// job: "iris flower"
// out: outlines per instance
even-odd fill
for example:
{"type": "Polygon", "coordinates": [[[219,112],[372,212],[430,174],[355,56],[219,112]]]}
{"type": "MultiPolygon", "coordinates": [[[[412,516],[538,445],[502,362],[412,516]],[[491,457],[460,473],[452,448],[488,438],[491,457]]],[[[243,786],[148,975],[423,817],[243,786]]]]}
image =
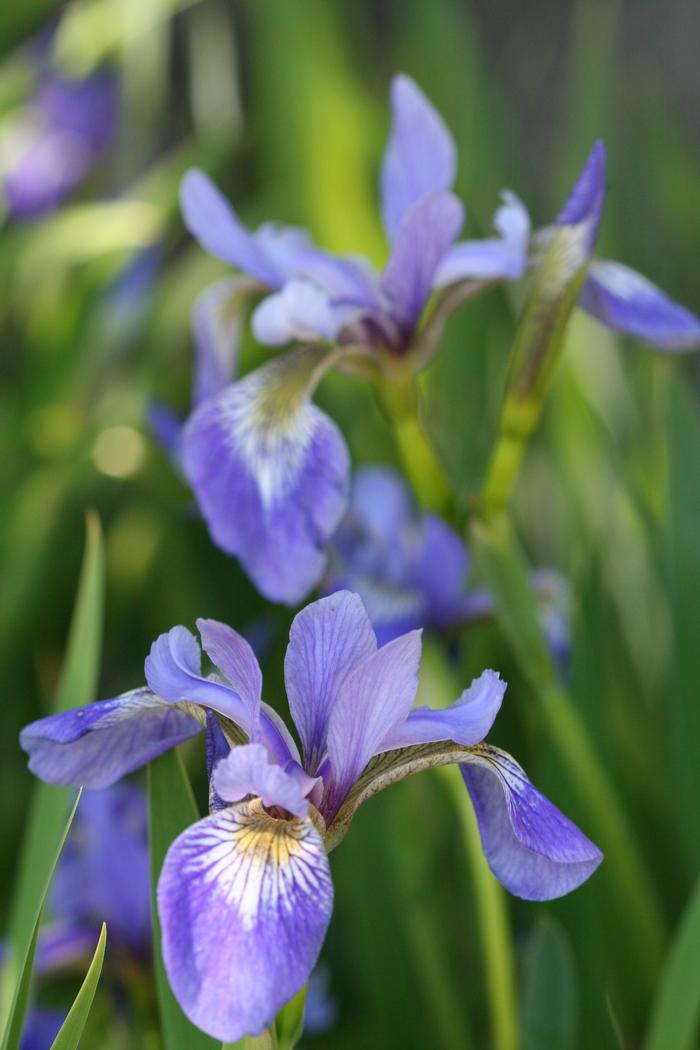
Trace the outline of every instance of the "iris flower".
{"type": "Polygon", "coordinates": [[[700,346],[700,321],[623,264],[592,258],[605,195],[605,150],[597,142],[555,224],[532,233],[527,209],[507,190],[493,220],[497,237],[457,241],[463,218],[463,207],[451,191],[456,171],[456,147],[441,117],[410,78],[398,75],[391,88],[392,124],[379,178],[382,214],[389,245],[389,260],[379,275],[365,259],[322,252],[303,229],[267,223],[252,232],[247,230],[225,198],[201,170],[189,171],[182,183],[182,208],[186,225],[206,250],[240,271],[234,302],[255,294],[264,295],[251,316],[253,332],[262,344],[301,343],[240,380],[232,378],[200,397],[179,438],[180,462],[215,544],[238,559],[261,593],[271,600],[297,605],[321,579],[326,562],[325,548],[348,504],[349,460],[345,443],[335,424],[310,401],[321,378],[332,367],[348,367],[353,359],[391,379],[398,364],[420,369],[436,351],[448,315],[464,301],[491,288],[496,282],[519,280],[536,264],[557,225],[572,228],[579,267],[590,265],[579,303],[610,327],[671,351],[700,346]]]}
{"type": "Polygon", "coordinates": [[[100,70],[83,78],[70,77],[58,72],[50,62],[49,49],[53,34],[43,34],[28,56],[33,68],[35,81],[29,102],[7,121],[0,140],[0,191],[5,209],[11,219],[22,221],[32,219],[52,211],[78,187],[87,176],[103,151],[116,135],[118,119],[118,88],[115,76],[109,70],[100,70]]]}
{"type": "Polygon", "coordinates": [[[421,655],[421,631],[409,632],[380,647],[359,596],[339,591],[306,607],[293,620],[285,662],[286,691],[301,749],[272,708],[262,701],[262,672],[248,643],[230,627],[212,620],[198,620],[201,644],[216,670],[204,676],[199,641],[182,625],[156,640],[145,664],[147,686],[119,697],[41,719],[22,730],[21,738],[32,771],[51,783],[103,787],[198,732],[210,720],[211,813],[181,834],[169,849],[159,881],[158,900],[165,963],[172,988],[186,1015],[209,1034],[229,1042],[262,1031],[286,1002],[304,985],[315,963],[331,917],[333,890],[327,853],[342,840],[358,807],[382,788],[420,770],[448,763],[458,763],[478,819],[485,856],[494,873],[511,892],[528,900],[546,900],[568,893],[589,877],[603,858],[598,849],[532,785],[519,765],[505,752],[484,742],[502,702],[505,684],[494,671],[486,671],[447,709],[414,708],[421,655]]]}
{"type": "MultiPolygon", "coordinates": [[[[442,631],[493,615],[493,602],[487,590],[470,585],[470,557],[463,539],[437,514],[418,511],[406,482],[396,471],[385,467],[362,467],[353,476],[348,512],[331,540],[329,566],[321,588],[326,593],[348,588],[361,596],[381,644],[410,629],[421,627],[442,631]]],[[[530,578],[539,600],[540,619],[552,652],[565,665],[569,647],[568,601],[569,593],[566,580],[554,569],[538,569],[530,578]]]]}
{"type": "MultiPolygon", "coordinates": [[[[151,950],[150,894],[146,798],[134,785],[120,784],[106,791],[85,791],[82,797],[52,883],[49,904],[52,919],[40,929],[33,972],[40,985],[73,971],[84,972],[90,964],[103,920],[107,923],[109,934],[108,960],[112,965],[112,974],[118,977],[121,966],[131,971],[149,965],[151,950]]],[[[65,1018],[66,1010],[32,1003],[27,1015],[22,1035],[21,1050],[44,1050],[51,1045],[65,1018]]]]}

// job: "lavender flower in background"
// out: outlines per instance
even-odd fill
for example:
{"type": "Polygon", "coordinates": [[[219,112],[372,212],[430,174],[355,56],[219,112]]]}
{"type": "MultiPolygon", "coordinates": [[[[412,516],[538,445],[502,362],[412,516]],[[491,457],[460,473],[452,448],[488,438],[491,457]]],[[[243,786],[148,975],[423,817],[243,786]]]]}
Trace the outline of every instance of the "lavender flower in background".
{"type": "MultiPolygon", "coordinates": [[[[142,969],[150,964],[151,946],[150,893],[146,800],[142,792],[132,785],[121,784],[104,791],[84,791],[52,883],[49,901],[51,920],[41,928],[36,951],[34,973],[40,985],[69,972],[83,973],[90,964],[103,920],[108,925],[110,939],[109,960],[113,977],[118,977],[120,969],[142,969]]],[[[33,1004],[28,1013],[22,1037],[21,1050],[48,1050],[65,1018],[66,1011],[33,1004]]]]}
{"type": "Polygon", "coordinates": [[[379,276],[365,258],[333,256],[314,247],[309,236],[298,230],[266,225],[251,235],[242,225],[231,207],[202,171],[190,171],[182,184],[182,206],[186,225],[206,250],[260,281],[260,289],[272,291],[253,312],[253,331],[258,341],[276,346],[293,340],[340,340],[399,354],[405,354],[433,288],[467,279],[520,278],[526,269],[529,222],[524,208],[513,194],[507,193],[494,221],[500,237],[453,246],[464,220],[463,206],[451,192],[456,172],[456,151],[451,135],[437,112],[408,76],[396,76],[391,89],[392,125],[382,165],[380,183],[382,215],[390,246],[390,258],[379,276]]]}
{"type": "Polygon", "coordinates": [[[414,708],[421,654],[421,632],[413,630],[380,648],[359,596],[340,591],[308,606],[293,621],[284,665],[290,710],[303,747],[299,750],[278,715],[261,700],[262,674],[249,644],[231,628],[212,620],[197,621],[203,646],[216,672],[203,676],[199,643],[185,627],[176,627],[155,642],[145,665],[148,688],[39,720],[23,730],[20,738],[33,772],[52,783],[105,786],[204,727],[208,712],[216,713],[220,729],[210,736],[209,755],[215,811],[176,838],[167,855],[157,890],[165,964],[176,997],[191,1020],[213,1036],[229,1041],[262,1031],[309,978],[324,939],[332,911],[333,891],[326,851],[341,841],[358,806],[384,787],[423,768],[458,762],[477,815],[485,855],[494,873],[511,892],[531,901],[549,899],[569,892],[588,878],[601,861],[600,851],[535,788],[509,754],[483,742],[499,710],[506,686],[494,671],[486,671],[447,709],[414,708]]]}
{"type": "Polygon", "coordinates": [[[115,137],[118,120],[118,87],[115,75],[107,70],[100,70],[84,78],[72,78],[57,72],[51,65],[49,52],[52,34],[44,34],[27,56],[35,67],[35,80],[31,96],[26,105],[5,125],[0,142],[0,193],[8,216],[13,220],[24,221],[36,218],[53,210],[74,192],[90,172],[106,147],[115,137]]]}
{"type": "MultiPolygon", "coordinates": [[[[436,514],[419,512],[401,475],[386,467],[367,467],[359,469],[353,477],[348,513],[332,538],[329,568],[322,587],[325,593],[348,589],[360,594],[381,645],[412,628],[423,627],[443,631],[494,615],[493,599],[484,589],[469,585],[470,557],[461,537],[436,514]]],[[[554,656],[564,665],[569,649],[569,588],[564,578],[553,569],[541,569],[532,574],[532,583],[540,602],[540,618],[554,656]]]]}
{"type": "MultiPolygon", "coordinates": [[[[188,228],[209,252],[255,278],[263,290],[272,291],[253,313],[253,331],[259,341],[274,346],[294,340],[341,340],[396,354],[407,353],[431,293],[458,284],[479,292],[502,280],[520,280],[535,262],[550,233],[546,227],[532,235],[528,211],[514,194],[507,190],[493,220],[498,237],[454,243],[463,222],[463,207],[451,192],[456,170],[456,150],[450,131],[411,78],[399,74],[391,84],[392,126],[382,165],[380,187],[383,220],[391,248],[389,262],[378,277],[367,259],[333,256],[314,247],[305,232],[266,224],[252,235],[244,227],[229,204],[201,171],[192,171],[184,179],[182,193],[183,214],[188,228]]],[[[700,320],[631,268],[608,260],[593,260],[579,301],[583,308],[616,332],[642,340],[662,350],[689,350],[700,346],[700,320]]],[[[596,213],[589,244],[592,250],[605,195],[605,151],[601,142],[595,145],[570,196],[555,224],[575,226],[596,213]]]]}

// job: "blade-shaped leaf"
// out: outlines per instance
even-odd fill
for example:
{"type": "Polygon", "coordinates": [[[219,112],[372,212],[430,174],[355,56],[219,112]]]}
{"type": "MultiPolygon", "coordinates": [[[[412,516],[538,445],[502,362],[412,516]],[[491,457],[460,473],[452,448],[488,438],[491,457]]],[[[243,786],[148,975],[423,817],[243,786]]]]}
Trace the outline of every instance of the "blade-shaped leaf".
{"type": "Polygon", "coordinates": [[[185,1016],[171,991],[162,959],[160,926],[157,912],[156,897],[158,879],[167,850],[177,836],[200,817],[187,774],[177,751],[171,751],[152,761],[148,768],[149,812],[149,838],[152,894],[152,916],[155,966],[158,1000],[165,1050],[214,1050],[219,1044],[194,1026],[185,1016]]]}
{"type": "MultiPolygon", "coordinates": [[[[19,973],[19,962],[25,958],[33,935],[37,903],[45,889],[57,853],[66,810],[70,804],[73,790],[36,782],[33,790],[28,819],[21,850],[8,926],[10,947],[9,963],[6,968],[3,993],[6,1007],[10,988],[14,987],[13,974],[19,973]]],[[[72,619],[64,664],[53,707],[55,711],[85,704],[94,699],[100,657],[103,613],[104,561],[102,534],[98,517],[90,512],[86,524],[86,544],[77,596],[72,619]]]]}
{"type": "MultiPolygon", "coordinates": [[[[20,1044],[29,991],[34,956],[40,920],[48,889],[70,828],[82,793],[80,789],[67,819],[64,823],[62,833],[57,847],[46,872],[44,884],[35,904],[35,910],[26,946],[22,956],[14,956],[19,960],[19,964],[14,971],[17,975],[12,1001],[8,1011],[2,1045],[2,1050],[17,1050],[20,1044]]],[[[6,969],[5,981],[9,975],[6,969]]]]}
{"type": "Polygon", "coordinates": [[[535,927],[525,948],[522,981],[522,1050],[538,1050],[545,1046],[554,1050],[570,1050],[576,1043],[577,988],[574,961],[569,944],[562,930],[546,915],[535,927]]]}
{"type": "Polygon", "coordinates": [[[51,1050],[76,1050],[88,1018],[102,969],[105,949],[107,928],[103,922],[96,949],[84,980],[65,1020],[52,1045],[51,1050]]]}
{"type": "Polygon", "coordinates": [[[648,1033],[644,1046],[646,1050],[665,1050],[672,1047],[676,1050],[690,1050],[698,1045],[697,1038],[700,1025],[700,983],[697,978],[700,971],[700,880],[698,880],[691,898],[682,917],[666,960],[651,1014],[648,1033]]]}

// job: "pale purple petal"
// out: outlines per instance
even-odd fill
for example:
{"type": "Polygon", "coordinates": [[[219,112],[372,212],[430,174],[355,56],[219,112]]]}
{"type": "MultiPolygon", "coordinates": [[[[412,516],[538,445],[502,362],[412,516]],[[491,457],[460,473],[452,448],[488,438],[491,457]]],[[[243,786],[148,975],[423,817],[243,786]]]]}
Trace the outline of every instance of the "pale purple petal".
{"type": "Polygon", "coordinates": [[[379,310],[380,306],[377,294],[377,276],[376,271],[370,262],[361,256],[335,256],[316,248],[311,248],[298,255],[295,261],[295,276],[305,277],[319,285],[327,291],[334,301],[352,303],[371,312],[379,310]]]}
{"type": "Polygon", "coordinates": [[[403,724],[392,730],[382,742],[379,751],[386,751],[413,745],[441,741],[450,741],[467,746],[480,743],[488,733],[500,708],[507,684],[493,670],[485,670],[461,695],[450,707],[438,710],[423,707],[412,710],[403,724]]]}
{"type": "Polygon", "coordinates": [[[295,373],[297,358],[294,353],[275,359],[201,406],[186,425],[184,440],[184,468],[214,542],[226,552],[237,556],[259,591],[269,599],[295,605],[304,598],[321,577],[326,561],[325,544],[337,525],[346,506],[349,468],[347,449],[337,426],[306,397],[300,382],[312,383],[295,373]]]}
{"type": "Polygon", "coordinates": [[[391,257],[380,279],[380,289],[388,304],[390,314],[405,336],[409,334],[427,302],[440,264],[459,233],[463,220],[463,206],[451,193],[435,193],[420,199],[404,217],[397,232],[391,257]]]}
{"type": "Polygon", "coordinates": [[[623,264],[607,260],[593,260],[580,299],[581,306],[608,327],[623,335],[638,339],[659,349],[674,352],[692,350],[700,348],[700,318],[668,297],[663,291],[640,274],[623,264]]]}
{"type": "Polygon", "coordinates": [[[258,796],[266,807],[279,807],[302,819],[308,815],[308,803],[299,780],[285,772],[280,765],[270,762],[266,749],[257,743],[234,747],[227,756],[218,762],[213,771],[213,788],[219,797],[229,802],[238,802],[250,795],[258,796]]]}
{"type": "Polygon", "coordinates": [[[243,293],[242,280],[239,276],[220,280],[200,294],[193,305],[191,319],[195,352],[194,404],[197,404],[220,391],[234,380],[242,323],[242,314],[235,304],[237,297],[243,293]]]}
{"type": "Polygon", "coordinates": [[[132,784],[119,784],[107,790],[84,792],[69,836],[61,856],[51,889],[51,907],[54,914],[77,923],[92,924],[93,942],[88,958],[93,954],[96,933],[102,921],[107,921],[111,940],[127,946],[133,954],[149,955],[151,942],[147,807],[145,795],[132,784]]]}
{"type": "Polygon", "coordinates": [[[173,843],[166,857],[158,888],[158,907],[163,933],[163,953],[170,984],[181,1007],[193,1023],[217,1039],[232,1043],[247,1035],[256,1035],[273,1022],[276,1013],[305,983],[316,962],[330,920],[333,896],[329,865],[321,837],[310,820],[277,820],[262,811],[258,800],[223,810],[191,826],[173,843]]]}
{"type": "Polygon", "coordinates": [[[389,238],[393,240],[405,215],[422,197],[435,192],[449,190],[453,185],[457,163],[456,151],[453,139],[442,118],[410,77],[404,75],[394,77],[391,88],[392,126],[382,165],[380,187],[383,219],[389,238]]]}
{"type": "Polygon", "coordinates": [[[253,234],[257,245],[262,249],[266,257],[274,266],[280,285],[298,273],[301,261],[307,257],[308,253],[315,250],[308,232],[299,227],[289,226],[275,222],[265,222],[253,234]]]}
{"type": "Polygon", "coordinates": [[[200,731],[203,727],[195,719],[178,707],[161,699],[147,689],[138,689],[114,699],[103,701],[72,709],[38,720],[25,727],[20,734],[20,744],[29,756],[29,769],[40,778],[56,785],[104,788],[200,731]]]}
{"type": "Polygon", "coordinates": [[[416,696],[421,652],[421,631],[413,631],[392,641],[367,658],[350,672],[341,686],[329,717],[328,732],[328,753],[330,764],[330,785],[328,799],[324,801],[324,811],[329,818],[336,812],[343,799],[371,757],[379,752],[383,740],[407,718],[416,696]]]}
{"type": "Polygon", "coordinates": [[[307,770],[315,772],[326,751],[326,738],[329,716],[343,684],[352,670],[362,661],[376,652],[376,639],[370,622],[359,596],[347,592],[341,592],[310,604],[297,615],[292,624],[285,660],[285,680],[290,710],[302,742],[307,770]]]}
{"type": "Polygon", "coordinates": [[[423,595],[427,605],[427,619],[425,625],[438,628],[448,625],[458,618],[463,606],[469,563],[466,547],[460,536],[437,515],[426,514],[421,523],[419,545],[413,561],[407,567],[405,582],[407,586],[423,595]]]}
{"type": "Polygon", "coordinates": [[[471,760],[460,767],[474,805],[486,858],[495,875],[512,894],[530,900],[549,900],[563,895],[576,888],[590,876],[602,861],[602,853],[582,832],[533,786],[519,765],[505,752],[486,744],[475,750],[471,760]]]}
{"type": "Polygon", "coordinates": [[[204,649],[215,666],[225,677],[248,707],[252,724],[256,722],[259,716],[262,687],[262,673],[253,649],[244,637],[227,625],[215,620],[199,618],[196,622],[204,649]]]}
{"type": "Polygon", "coordinates": [[[500,238],[490,238],[461,242],[450,248],[438,269],[434,283],[437,288],[465,279],[486,280],[498,279],[517,280],[523,276],[527,267],[529,241],[531,228],[528,213],[521,201],[509,191],[504,191],[502,195],[504,203],[498,210],[494,218],[494,226],[500,234],[500,238]]]}
{"type": "Polygon", "coordinates": [[[223,683],[203,677],[201,673],[201,650],[195,636],[183,626],[176,626],[156,639],[145,662],[145,675],[148,685],[159,697],[172,702],[192,702],[219,712],[232,720],[251,736],[257,732],[257,709],[240,696],[235,689],[223,683]]]}
{"type": "Polygon", "coordinates": [[[198,169],[192,169],[184,176],[181,187],[181,204],[184,222],[190,232],[206,251],[225,262],[256,278],[269,287],[278,287],[281,282],[278,272],[262,247],[240,221],[229,203],[205,173],[198,169]]]}
{"type": "Polygon", "coordinates": [[[252,316],[252,330],[256,339],[265,345],[278,346],[292,341],[309,342],[319,340],[334,341],[343,327],[361,316],[361,310],[353,304],[335,304],[329,292],[313,281],[301,278],[296,278],[288,282],[281,291],[269,295],[257,306],[252,316]]]}
{"type": "Polygon", "coordinates": [[[576,225],[583,223],[589,224],[588,246],[591,251],[596,238],[604,203],[606,188],[606,151],[602,141],[596,141],[576,182],[563,208],[556,219],[556,225],[576,225]]]}

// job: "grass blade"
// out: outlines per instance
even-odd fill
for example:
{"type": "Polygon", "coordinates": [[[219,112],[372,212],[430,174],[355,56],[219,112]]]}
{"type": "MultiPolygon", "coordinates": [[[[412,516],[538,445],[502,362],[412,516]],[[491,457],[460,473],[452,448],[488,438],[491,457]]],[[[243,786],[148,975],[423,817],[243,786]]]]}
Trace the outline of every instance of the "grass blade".
{"type": "MultiPolygon", "coordinates": [[[[3,976],[3,997],[5,1006],[29,950],[35,927],[38,900],[45,894],[60,844],[65,812],[70,804],[73,789],[61,788],[37,782],[33,790],[26,830],[22,844],[8,926],[10,949],[9,960],[3,976]]],[[[63,668],[52,710],[57,711],[87,703],[94,699],[101,649],[104,578],[104,556],[101,529],[98,517],[90,513],[86,523],[86,545],[63,668]]]]}
{"type": "Polygon", "coordinates": [[[156,904],[157,883],[167,850],[177,836],[200,817],[187,775],[178,753],[174,750],[161,756],[148,766],[149,818],[149,840],[151,871],[154,960],[159,1008],[165,1050],[213,1050],[221,1045],[191,1024],[182,1011],[170,988],[162,959],[160,927],[156,904]]]}
{"type": "Polygon", "coordinates": [[[103,922],[95,952],[85,978],[65,1020],[52,1045],[51,1050],[76,1050],[88,1018],[102,969],[106,942],[106,924],[103,922]]]}
{"type": "Polygon", "coordinates": [[[522,1021],[521,1025],[523,1050],[540,1050],[543,1046],[553,1050],[571,1050],[576,1045],[577,991],[574,961],[570,946],[562,930],[546,915],[535,927],[525,949],[522,984],[522,1021]]]}
{"type": "Polygon", "coordinates": [[[666,1050],[672,1046],[675,1050],[690,1050],[697,1045],[696,1039],[700,1020],[700,983],[697,978],[700,971],[700,880],[698,880],[690,900],[682,917],[666,960],[652,1010],[647,1038],[644,1044],[645,1050],[666,1050]]]}
{"type": "Polygon", "coordinates": [[[82,793],[80,789],[67,819],[63,825],[63,829],[59,842],[45,876],[45,881],[35,907],[33,919],[23,955],[17,957],[22,960],[16,970],[17,976],[14,993],[7,1017],[1,1050],[18,1050],[20,1043],[28,998],[34,955],[41,916],[51,880],[70,828],[82,793]]]}

